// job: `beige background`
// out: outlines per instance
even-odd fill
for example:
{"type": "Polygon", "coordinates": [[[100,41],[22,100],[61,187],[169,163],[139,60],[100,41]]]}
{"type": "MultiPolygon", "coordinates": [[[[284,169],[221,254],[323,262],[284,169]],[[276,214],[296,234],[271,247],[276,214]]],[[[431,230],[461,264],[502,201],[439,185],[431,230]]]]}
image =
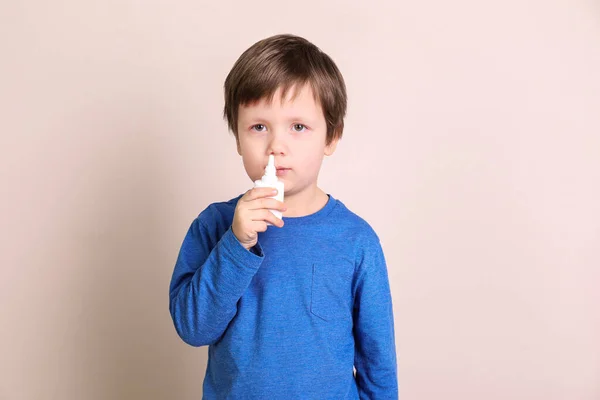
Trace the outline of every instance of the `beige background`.
{"type": "Polygon", "coordinates": [[[380,235],[387,258],[395,308],[401,398],[424,400],[560,400],[598,400],[600,391],[600,4],[594,0],[426,1],[306,1],[289,5],[279,1],[230,2],[72,1],[3,1],[0,10],[1,251],[0,256],[0,399],[200,399],[208,348],[190,348],[177,337],[168,312],[168,284],[180,244],[192,219],[211,202],[232,198],[252,186],[221,117],[223,80],[239,54],[258,39],[288,31],[310,39],[334,58],[347,80],[350,103],[345,136],[334,156],[325,161],[319,184],[368,221],[380,235]]]}

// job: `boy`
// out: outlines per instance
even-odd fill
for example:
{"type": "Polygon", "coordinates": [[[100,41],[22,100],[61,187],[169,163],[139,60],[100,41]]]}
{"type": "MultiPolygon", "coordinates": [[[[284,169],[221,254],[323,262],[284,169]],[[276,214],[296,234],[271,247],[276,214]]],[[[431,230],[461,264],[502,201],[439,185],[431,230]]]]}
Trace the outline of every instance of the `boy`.
{"type": "Polygon", "coordinates": [[[211,204],[193,221],[180,250],[170,286],[170,312],[177,332],[184,341],[193,346],[209,345],[209,358],[203,385],[203,399],[398,399],[397,373],[392,304],[386,265],[378,237],[369,224],[346,208],[344,204],[317,187],[317,178],[324,156],[332,155],[342,134],[346,109],[346,90],[342,76],[332,60],[306,39],[290,35],[277,35],[258,42],[241,55],[226,78],[224,115],[233,134],[247,174],[254,181],[261,178],[270,155],[274,155],[279,179],[284,181],[285,194],[284,203],[272,198],[273,188],[255,188],[228,201],[211,204]],[[282,211],[283,219],[276,218],[270,209],[282,211]]]}

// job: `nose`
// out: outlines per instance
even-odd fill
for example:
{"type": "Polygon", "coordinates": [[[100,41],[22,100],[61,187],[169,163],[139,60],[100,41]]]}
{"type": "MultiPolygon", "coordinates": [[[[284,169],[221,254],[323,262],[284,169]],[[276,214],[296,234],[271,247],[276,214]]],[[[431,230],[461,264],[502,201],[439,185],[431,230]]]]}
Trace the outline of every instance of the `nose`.
{"type": "Polygon", "coordinates": [[[287,151],[286,143],[283,138],[284,133],[280,133],[273,131],[272,135],[271,133],[268,149],[268,154],[279,155],[284,155],[287,151]]]}

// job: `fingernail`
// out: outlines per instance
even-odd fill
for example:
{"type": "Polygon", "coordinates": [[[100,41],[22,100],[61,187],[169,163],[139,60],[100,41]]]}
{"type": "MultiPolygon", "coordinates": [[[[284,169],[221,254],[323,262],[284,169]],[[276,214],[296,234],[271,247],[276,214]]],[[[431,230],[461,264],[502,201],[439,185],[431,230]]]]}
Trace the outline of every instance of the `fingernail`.
{"type": "Polygon", "coordinates": [[[277,190],[276,189],[272,191],[273,194],[277,194],[277,190]]]}

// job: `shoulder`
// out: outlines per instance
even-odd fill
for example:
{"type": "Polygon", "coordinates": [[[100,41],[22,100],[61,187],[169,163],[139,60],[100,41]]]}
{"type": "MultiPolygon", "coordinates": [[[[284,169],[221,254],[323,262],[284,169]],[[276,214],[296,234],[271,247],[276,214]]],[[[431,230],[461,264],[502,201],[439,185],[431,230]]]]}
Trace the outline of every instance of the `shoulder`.
{"type": "Polygon", "coordinates": [[[239,199],[244,195],[242,194],[225,201],[215,202],[211,203],[198,215],[198,219],[202,220],[204,222],[208,222],[212,221],[216,219],[225,218],[229,216],[234,214],[239,199]]]}
{"type": "Polygon", "coordinates": [[[375,244],[379,243],[379,237],[372,226],[367,221],[367,220],[348,208],[342,201],[336,200],[337,203],[333,215],[336,220],[336,222],[348,237],[363,244],[375,244]]]}
{"type": "Polygon", "coordinates": [[[224,233],[231,224],[238,200],[244,195],[240,193],[240,195],[225,201],[214,202],[205,207],[197,216],[191,224],[194,225],[199,229],[201,228],[205,230],[210,234],[214,234],[218,235],[224,233]]]}
{"type": "Polygon", "coordinates": [[[368,273],[386,271],[387,268],[380,238],[375,230],[367,220],[350,209],[339,200],[336,209],[336,222],[341,221],[340,227],[342,236],[347,245],[346,249],[353,255],[354,265],[354,273],[356,278],[366,276],[363,274],[368,273]]]}

